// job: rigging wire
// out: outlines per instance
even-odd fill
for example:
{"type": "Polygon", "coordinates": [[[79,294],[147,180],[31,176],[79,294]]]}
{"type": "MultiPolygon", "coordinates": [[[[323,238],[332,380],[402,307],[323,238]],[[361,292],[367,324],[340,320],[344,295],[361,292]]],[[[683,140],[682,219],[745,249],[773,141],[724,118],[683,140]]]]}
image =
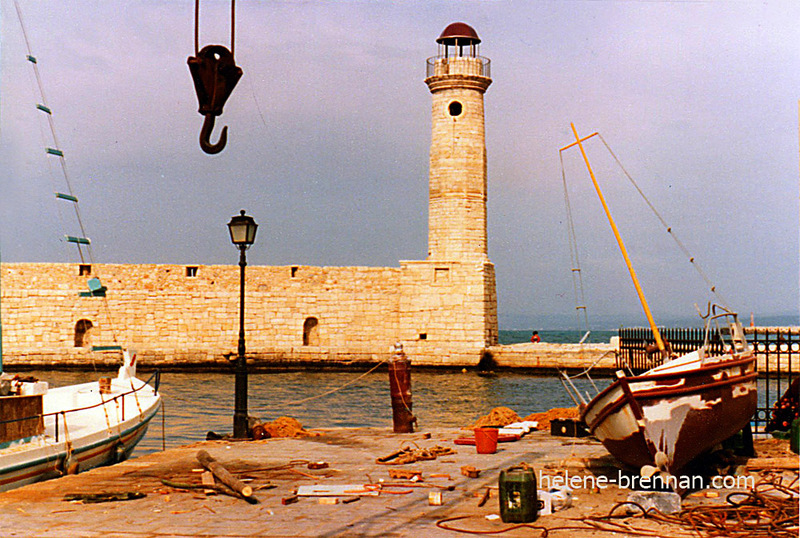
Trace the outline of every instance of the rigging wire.
{"type": "MultiPolygon", "coordinates": [[[[199,22],[200,0],[195,0],[195,15],[194,19],[195,25],[194,39],[195,43],[195,56],[199,55],[199,22]]],[[[234,56],[235,38],[235,0],[231,0],[231,42],[230,51],[232,56],[234,56]]]]}
{"type": "MultiPolygon", "coordinates": [[[[37,86],[39,91],[40,103],[36,105],[37,109],[46,115],[50,133],[52,138],[53,147],[46,147],[46,154],[58,157],[67,193],[67,197],[57,191],[56,197],[68,201],[72,204],[80,232],[80,240],[87,241],[70,241],[76,245],[81,263],[85,265],[87,256],[96,277],[100,276],[96,266],[92,249],[83,221],[79,207],[78,199],[74,192],[71,179],[67,169],[66,159],[59,143],[52,111],[45,96],[44,85],[38,67],[38,60],[32,53],[32,49],[20,6],[18,1],[14,0],[14,4],[27,51],[27,59],[33,68],[37,86]],[[85,246],[86,255],[83,254],[85,246]]],[[[108,302],[107,298],[103,296],[103,305],[112,335],[113,343],[118,343],[117,333],[108,302]]],[[[52,172],[49,179],[54,182],[52,172]]],[[[48,168],[52,171],[48,158],[48,168]]]]}
{"type": "MultiPolygon", "coordinates": [[[[66,160],[61,150],[55,127],[55,122],[44,91],[44,87],[38,67],[37,58],[33,56],[28,35],[23,19],[21,9],[17,0],[14,3],[22,31],[27,51],[27,59],[32,65],[41,99],[41,105],[37,105],[37,109],[43,112],[47,117],[54,148],[46,148],[48,154],[57,156],[62,170],[68,194],[76,200],[67,168],[66,160]]],[[[93,258],[90,244],[75,243],[78,249],[79,255],[82,263],[86,263],[82,246],[86,246],[86,253],[91,263],[93,263],[93,258]]],[[[81,234],[82,239],[87,237],[77,202],[73,202],[74,210],[81,234]]]]}
{"type": "Polygon", "coordinates": [[[672,228],[661,215],[626,169],[600,133],[597,134],[604,145],[624,174],[675,242],[679,248],[701,277],[710,290],[718,299],[724,308],[728,308],[728,303],[716,289],[717,288],[682,241],[677,237],[672,228]]]}
{"type": "Polygon", "coordinates": [[[564,198],[566,210],[571,260],[571,270],[574,294],[576,305],[576,314],[579,326],[581,323],[581,311],[583,314],[583,330],[589,331],[588,314],[585,299],[584,288],[577,244],[577,240],[568,191],[563,156],[563,149],[559,153],[561,164],[562,180],[564,192],[564,198]]]}

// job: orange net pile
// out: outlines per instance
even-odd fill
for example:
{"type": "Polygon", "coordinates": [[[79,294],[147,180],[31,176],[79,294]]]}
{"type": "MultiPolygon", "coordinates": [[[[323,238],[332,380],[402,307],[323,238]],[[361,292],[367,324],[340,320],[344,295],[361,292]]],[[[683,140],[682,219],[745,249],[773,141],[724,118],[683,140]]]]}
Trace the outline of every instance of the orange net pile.
{"type": "Polygon", "coordinates": [[[289,417],[281,417],[273,421],[260,424],[254,426],[252,431],[254,439],[260,439],[281,437],[288,438],[312,436],[320,435],[317,433],[308,431],[303,428],[301,423],[296,419],[289,417]]]}
{"type": "Polygon", "coordinates": [[[558,419],[564,419],[579,418],[579,413],[577,407],[570,408],[556,408],[543,412],[531,414],[523,419],[525,421],[538,421],[537,430],[549,430],[551,420],[558,419]]]}
{"type": "Polygon", "coordinates": [[[482,427],[501,427],[513,423],[521,421],[521,419],[518,414],[511,409],[506,407],[498,407],[493,409],[492,409],[490,413],[478,419],[475,424],[468,428],[471,429],[482,427]]]}

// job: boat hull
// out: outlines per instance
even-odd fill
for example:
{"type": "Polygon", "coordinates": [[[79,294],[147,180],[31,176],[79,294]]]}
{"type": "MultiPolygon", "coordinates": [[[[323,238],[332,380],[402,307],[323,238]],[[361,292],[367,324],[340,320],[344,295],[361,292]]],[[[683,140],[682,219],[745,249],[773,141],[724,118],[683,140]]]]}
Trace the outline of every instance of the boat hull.
{"type": "Polygon", "coordinates": [[[666,469],[676,475],[693,459],[741,430],[750,420],[757,407],[757,380],[755,356],[749,353],[708,358],[704,362],[697,356],[680,361],[676,366],[655,368],[640,376],[620,377],[590,402],[582,411],[581,416],[591,431],[614,457],[623,463],[638,469],[645,465],[658,466],[662,461],[657,461],[657,453],[666,455],[666,469]]]}
{"type": "Polygon", "coordinates": [[[0,492],[41,481],[59,477],[70,472],[79,472],[121,461],[128,457],[145,434],[150,422],[162,404],[159,396],[151,387],[136,379],[136,392],[125,394],[125,389],[131,390],[132,382],[126,380],[127,387],[121,384],[110,394],[101,396],[97,382],[77,386],[52,389],[49,402],[45,399],[45,433],[10,445],[0,451],[0,492]],[[65,407],[64,401],[72,402],[72,407],[65,407]],[[100,399],[101,405],[91,404],[96,399],[100,399]]]}

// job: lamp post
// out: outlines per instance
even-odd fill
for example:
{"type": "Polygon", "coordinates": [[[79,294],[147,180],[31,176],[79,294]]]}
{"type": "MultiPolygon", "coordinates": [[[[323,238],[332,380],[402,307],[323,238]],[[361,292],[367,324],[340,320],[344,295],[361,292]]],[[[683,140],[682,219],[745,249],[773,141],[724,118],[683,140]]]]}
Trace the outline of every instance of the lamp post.
{"type": "Polygon", "coordinates": [[[238,348],[235,366],[235,401],[233,425],[233,438],[246,438],[248,425],[247,397],[248,383],[248,376],[245,352],[245,334],[244,330],[245,308],[245,274],[246,260],[245,251],[254,243],[256,232],[258,226],[252,217],[245,215],[245,210],[241,210],[240,215],[233,216],[228,224],[232,242],[240,251],[239,265],[240,269],[240,314],[238,348]]]}

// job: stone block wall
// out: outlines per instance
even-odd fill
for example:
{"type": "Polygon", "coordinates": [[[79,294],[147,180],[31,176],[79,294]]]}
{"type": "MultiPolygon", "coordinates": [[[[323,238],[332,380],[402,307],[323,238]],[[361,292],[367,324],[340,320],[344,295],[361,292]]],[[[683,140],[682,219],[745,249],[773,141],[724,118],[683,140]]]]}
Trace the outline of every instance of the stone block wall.
{"type": "MultiPolygon", "coordinates": [[[[266,362],[376,361],[388,357],[392,343],[401,341],[416,364],[455,365],[476,364],[484,347],[496,342],[497,329],[493,266],[489,264],[402,262],[401,267],[248,266],[246,272],[246,305],[245,326],[248,355],[266,362]]],[[[237,350],[239,314],[239,266],[127,265],[97,264],[91,267],[91,274],[81,276],[78,264],[3,264],[0,284],[4,355],[13,360],[80,360],[80,356],[92,357],[91,347],[120,345],[137,350],[145,362],[198,364],[219,362],[237,350]],[[79,291],[88,291],[87,280],[96,275],[108,289],[105,297],[79,297],[79,291]],[[88,325],[86,334],[75,337],[88,325]]]]}

